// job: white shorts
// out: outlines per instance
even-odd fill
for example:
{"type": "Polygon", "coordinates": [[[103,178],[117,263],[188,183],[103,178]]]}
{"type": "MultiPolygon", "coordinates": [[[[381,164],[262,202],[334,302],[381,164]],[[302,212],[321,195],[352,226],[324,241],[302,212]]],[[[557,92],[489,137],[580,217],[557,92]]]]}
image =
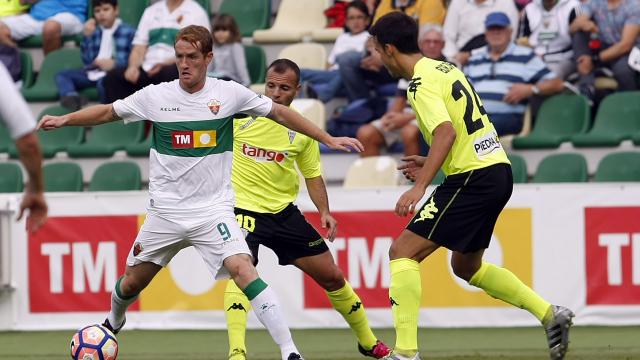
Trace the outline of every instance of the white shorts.
{"type": "MultiPolygon", "coordinates": [[[[11,30],[11,38],[17,40],[21,40],[34,35],[41,35],[44,24],[44,21],[35,20],[30,14],[23,14],[19,15],[5,17],[0,20],[2,22],[11,30]]],[[[77,34],[81,32],[83,28],[83,23],[74,15],[71,13],[65,12],[54,15],[46,20],[54,20],[62,25],[62,36],[77,34]]]]}
{"type": "MultiPolygon", "coordinates": [[[[378,119],[371,122],[370,124],[376,128],[380,132],[384,139],[385,143],[387,147],[393,145],[395,142],[400,141],[401,132],[401,128],[396,129],[390,131],[384,130],[381,119],[378,119]]],[[[412,125],[418,128],[418,124],[416,119],[410,121],[407,125],[412,125]]]]}
{"type": "Polygon", "coordinates": [[[251,254],[242,232],[236,221],[234,214],[230,212],[229,214],[223,214],[216,218],[203,218],[176,220],[169,220],[154,213],[148,213],[127,258],[127,266],[134,266],[143,262],[150,262],[165,267],[181,249],[193,245],[205,262],[210,271],[216,279],[229,278],[229,273],[223,265],[223,260],[230,256],[238,254],[251,254]]]}

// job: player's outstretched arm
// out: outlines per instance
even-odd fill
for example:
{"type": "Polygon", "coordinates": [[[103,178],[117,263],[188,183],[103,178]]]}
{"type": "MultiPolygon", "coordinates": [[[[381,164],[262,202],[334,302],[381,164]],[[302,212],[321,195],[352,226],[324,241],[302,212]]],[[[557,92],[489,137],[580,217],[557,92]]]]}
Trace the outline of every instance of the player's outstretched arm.
{"type": "Polygon", "coordinates": [[[301,115],[285,106],[278,104],[274,102],[272,109],[267,117],[290,129],[308,136],[326,145],[331,149],[349,152],[353,151],[360,152],[364,150],[363,146],[357,139],[346,137],[334,137],[318,127],[312,122],[301,115]]]}
{"type": "Polygon", "coordinates": [[[90,126],[97,125],[121,119],[115,112],[112,104],[106,104],[104,105],[96,105],[68,114],[60,116],[45,115],[39,122],[36,129],[52,130],[64,126],[90,126]]]}

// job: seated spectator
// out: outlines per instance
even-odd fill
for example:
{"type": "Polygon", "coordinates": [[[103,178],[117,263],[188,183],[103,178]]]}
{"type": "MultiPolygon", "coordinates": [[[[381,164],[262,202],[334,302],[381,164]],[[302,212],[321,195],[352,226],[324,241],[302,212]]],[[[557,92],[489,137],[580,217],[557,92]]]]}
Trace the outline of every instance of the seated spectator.
{"type": "Polygon", "coordinates": [[[21,0],[5,0],[0,3],[0,18],[2,17],[18,15],[26,12],[29,8],[30,4],[25,1],[21,0]]]}
{"type": "Polygon", "coordinates": [[[94,18],[90,19],[85,23],[83,39],[81,45],[82,60],[85,66],[81,69],[70,69],[59,72],[56,76],[56,83],[61,99],[61,105],[75,111],[87,103],[87,99],[80,96],[78,91],[85,88],[97,86],[101,103],[106,101],[102,81],[107,72],[115,68],[126,68],[132,45],[132,41],[135,34],[135,29],[118,18],[118,5],[117,0],[92,0],[94,18]]]}
{"type": "Polygon", "coordinates": [[[361,1],[356,0],[349,3],[346,8],[346,27],[347,31],[338,37],[328,57],[327,70],[307,69],[301,69],[301,78],[306,96],[316,98],[324,102],[327,102],[336,96],[343,87],[342,82],[336,61],[337,56],[350,51],[362,53],[364,50],[366,42],[370,34],[366,31],[370,22],[368,10],[366,4],[361,1]]]}
{"type": "Polygon", "coordinates": [[[442,24],[445,18],[446,9],[443,0],[381,0],[376,8],[373,22],[375,23],[378,19],[387,14],[394,11],[400,11],[412,17],[421,25],[429,23],[434,24],[442,24]]]}
{"type": "Polygon", "coordinates": [[[579,0],[538,0],[530,3],[525,7],[518,41],[520,45],[532,47],[535,54],[541,57],[550,70],[563,79],[575,71],[575,63],[573,57],[572,41],[570,30],[570,24],[576,17],[576,9],[579,5],[579,0]]]}
{"type": "Polygon", "coordinates": [[[452,0],[448,8],[446,18],[444,23],[445,45],[443,52],[447,59],[460,67],[466,65],[472,50],[479,48],[486,45],[484,37],[484,20],[489,13],[496,12],[502,12],[506,14],[514,28],[517,28],[519,15],[513,0],[452,0]]]}
{"type": "Polygon", "coordinates": [[[35,4],[33,0],[27,0],[33,4],[28,14],[17,15],[0,18],[0,43],[16,47],[16,42],[31,36],[42,34],[43,42],[43,49],[45,54],[62,47],[62,36],[78,34],[82,31],[87,11],[87,0],[38,0],[35,4]]]}
{"type": "Polygon", "coordinates": [[[636,0],[621,0],[617,1],[597,0],[581,3],[579,14],[571,25],[571,31],[575,34],[574,43],[577,60],[577,70],[581,77],[579,81],[581,92],[592,99],[595,92],[594,85],[595,81],[594,68],[606,68],[611,70],[618,84],[618,89],[622,91],[638,90],[637,73],[628,64],[629,53],[634,46],[640,46],[640,3],[636,0]]]}
{"type": "Polygon", "coordinates": [[[189,25],[199,25],[210,29],[209,18],[204,9],[194,0],[161,0],[148,7],[144,12],[137,29],[133,42],[133,47],[126,69],[116,68],[108,72],[103,81],[105,90],[106,103],[110,103],[128,96],[148,85],[174,80],[178,78],[175,55],[173,46],[175,37],[179,30],[189,25]]]}
{"type": "Polygon", "coordinates": [[[215,17],[213,25],[213,51],[215,55],[208,69],[208,76],[235,81],[245,86],[249,86],[251,82],[250,79],[243,47],[241,43],[242,39],[239,28],[233,16],[225,14],[221,14],[215,17]]]}
{"type": "MultiPolygon", "coordinates": [[[[365,150],[359,154],[363,157],[380,155],[380,150],[382,146],[390,147],[399,141],[403,143],[405,156],[420,154],[420,131],[418,127],[415,114],[408,103],[406,94],[408,86],[408,80],[402,79],[398,81],[397,92],[387,112],[380,118],[362,126],[358,129],[357,138],[363,143],[365,150]]],[[[428,25],[421,26],[418,42],[422,54],[427,57],[438,60],[445,60],[442,52],[444,44],[442,29],[439,25],[428,25]]]]}
{"type": "Polygon", "coordinates": [[[485,21],[486,30],[485,34],[488,45],[474,51],[464,71],[478,94],[488,115],[495,127],[498,135],[518,134],[522,129],[524,113],[528,102],[534,95],[549,95],[563,91],[563,81],[547,68],[541,58],[535,55],[532,49],[511,43],[512,33],[509,17],[504,12],[495,12],[488,15],[485,21]]]}

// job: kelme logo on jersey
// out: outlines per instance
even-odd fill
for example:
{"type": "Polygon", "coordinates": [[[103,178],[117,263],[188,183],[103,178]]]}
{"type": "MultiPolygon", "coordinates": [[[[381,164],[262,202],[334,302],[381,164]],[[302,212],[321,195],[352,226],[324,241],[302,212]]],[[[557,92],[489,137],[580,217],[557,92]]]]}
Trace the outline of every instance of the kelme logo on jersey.
{"type": "Polygon", "coordinates": [[[498,149],[502,147],[498,136],[496,132],[491,132],[480,138],[475,139],[473,146],[474,146],[474,150],[476,154],[479,158],[489,154],[498,149]]]}
{"type": "Polygon", "coordinates": [[[197,131],[171,131],[172,147],[175,149],[202,148],[206,148],[215,147],[217,143],[216,140],[216,130],[201,130],[197,131]]]}
{"type": "Polygon", "coordinates": [[[288,157],[288,153],[256,147],[243,143],[242,146],[242,154],[259,162],[266,162],[273,161],[279,163],[283,161],[288,157]]]}

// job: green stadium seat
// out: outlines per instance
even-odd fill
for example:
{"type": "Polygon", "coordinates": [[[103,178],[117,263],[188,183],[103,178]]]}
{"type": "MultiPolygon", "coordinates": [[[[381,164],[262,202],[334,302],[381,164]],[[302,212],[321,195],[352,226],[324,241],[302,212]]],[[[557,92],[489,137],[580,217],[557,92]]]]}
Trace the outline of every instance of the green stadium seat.
{"type": "MultiPolygon", "coordinates": [[[[122,20],[124,22],[136,28],[143,14],[145,9],[149,6],[149,0],[127,0],[125,1],[118,1],[118,6],[119,16],[122,20]]],[[[93,8],[90,4],[89,9],[89,16],[93,16],[93,8]]]]}
{"type": "Polygon", "coordinates": [[[0,118],[0,153],[2,153],[7,152],[9,148],[13,143],[8,128],[6,128],[2,120],[0,118]]]}
{"type": "Polygon", "coordinates": [[[527,165],[525,159],[521,156],[514,154],[507,154],[510,161],[513,175],[513,179],[514,183],[526,183],[528,179],[527,165]]]}
{"type": "Polygon", "coordinates": [[[58,72],[63,70],[81,68],[83,65],[79,48],[63,48],[49,53],[45,58],[41,66],[39,74],[33,86],[21,91],[27,101],[55,101],[60,97],[55,82],[55,77],[58,72]]]}
{"type": "Polygon", "coordinates": [[[640,181],[640,152],[620,152],[607,155],[599,163],[595,174],[594,181],[599,182],[621,182],[640,181]]]}
{"type": "Polygon", "coordinates": [[[251,82],[252,84],[261,83],[265,82],[267,64],[266,63],[266,56],[264,50],[259,46],[249,45],[245,45],[244,49],[246,60],[251,82]]]}
{"type": "Polygon", "coordinates": [[[44,184],[45,192],[78,192],[83,190],[83,176],[81,168],[78,164],[69,162],[61,162],[59,163],[51,163],[43,166],[44,184]]]}
{"type": "Polygon", "coordinates": [[[601,103],[598,110],[593,128],[587,134],[577,134],[572,137],[572,142],[575,147],[613,147],[618,146],[624,139],[631,139],[632,135],[640,131],[640,91],[630,91],[624,92],[614,93],[606,97],[601,103]]]}
{"type": "Polygon", "coordinates": [[[19,165],[12,163],[0,163],[0,193],[17,193],[22,192],[23,188],[23,178],[22,171],[19,165]]]}
{"type": "Polygon", "coordinates": [[[640,133],[638,133],[632,136],[632,140],[634,144],[640,146],[640,133]]]}
{"type": "Polygon", "coordinates": [[[518,149],[530,149],[557,148],[562,142],[570,140],[573,135],[580,133],[584,133],[588,128],[590,120],[590,108],[587,101],[583,96],[577,95],[560,94],[552,97],[546,100],[542,105],[537,116],[533,130],[529,135],[521,137],[514,138],[512,144],[513,148],[518,149]]]}
{"type": "Polygon", "coordinates": [[[220,7],[219,13],[223,13],[231,15],[236,19],[242,36],[245,37],[252,37],[254,30],[265,29],[269,28],[269,22],[271,15],[271,2],[268,0],[224,0],[220,7]]]}
{"type": "Polygon", "coordinates": [[[140,121],[135,122],[125,125],[121,120],[92,127],[90,135],[85,143],[68,146],[67,151],[70,157],[75,158],[100,157],[110,157],[118,150],[123,150],[127,145],[134,144],[142,140],[144,129],[144,122],[140,121]]]}
{"type": "Polygon", "coordinates": [[[145,139],[141,142],[133,144],[127,145],[125,148],[127,155],[133,157],[149,157],[149,151],[151,146],[153,130],[151,129],[149,133],[145,139]]]}
{"type": "Polygon", "coordinates": [[[124,161],[126,162],[111,162],[100,165],[94,172],[89,185],[89,191],[116,191],[137,190],[141,190],[141,178],[140,169],[136,163],[124,161]]]}
{"type": "MultiPolygon", "coordinates": [[[[31,36],[25,39],[20,41],[18,44],[20,48],[43,48],[43,39],[41,35],[34,35],[36,36],[31,36]]],[[[82,35],[76,34],[78,35],[67,35],[62,37],[62,43],[70,42],[74,42],[79,45],[82,40],[82,35]]]]}
{"type": "Polygon", "coordinates": [[[31,56],[28,52],[20,51],[21,71],[22,88],[26,88],[30,87],[33,83],[34,78],[33,65],[33,61],[31,56]]]}
{"type": "Polygon", "coordinates": [[[585,158],[580,154],[554,154],[546,157],[541,161],[531,182],[534,183],[551,183],[574,182],[586,182],[588,179],[588,170],[585,158]]]}
{"type": "MultiPolygon", "coordinates": [[[[37,132],[41,148],[42,154],[44,158],[52,158],[59,152],[66,151],[67,147],[71,145],[80,144],[84,137],[84,127],[70,126],[48,131],[40,130],[37,132]]],[[[52,106],[45,109],[39,114],[37,119],[38,121],[45,115],[53,115],[58,116],[67,114],[71,112],[69,109],[61,106],[52,106]]],[[[17,151],[14,145],[10,145],[8,150],[10,157],[14,158],[18,157],[17,151]]]]}

